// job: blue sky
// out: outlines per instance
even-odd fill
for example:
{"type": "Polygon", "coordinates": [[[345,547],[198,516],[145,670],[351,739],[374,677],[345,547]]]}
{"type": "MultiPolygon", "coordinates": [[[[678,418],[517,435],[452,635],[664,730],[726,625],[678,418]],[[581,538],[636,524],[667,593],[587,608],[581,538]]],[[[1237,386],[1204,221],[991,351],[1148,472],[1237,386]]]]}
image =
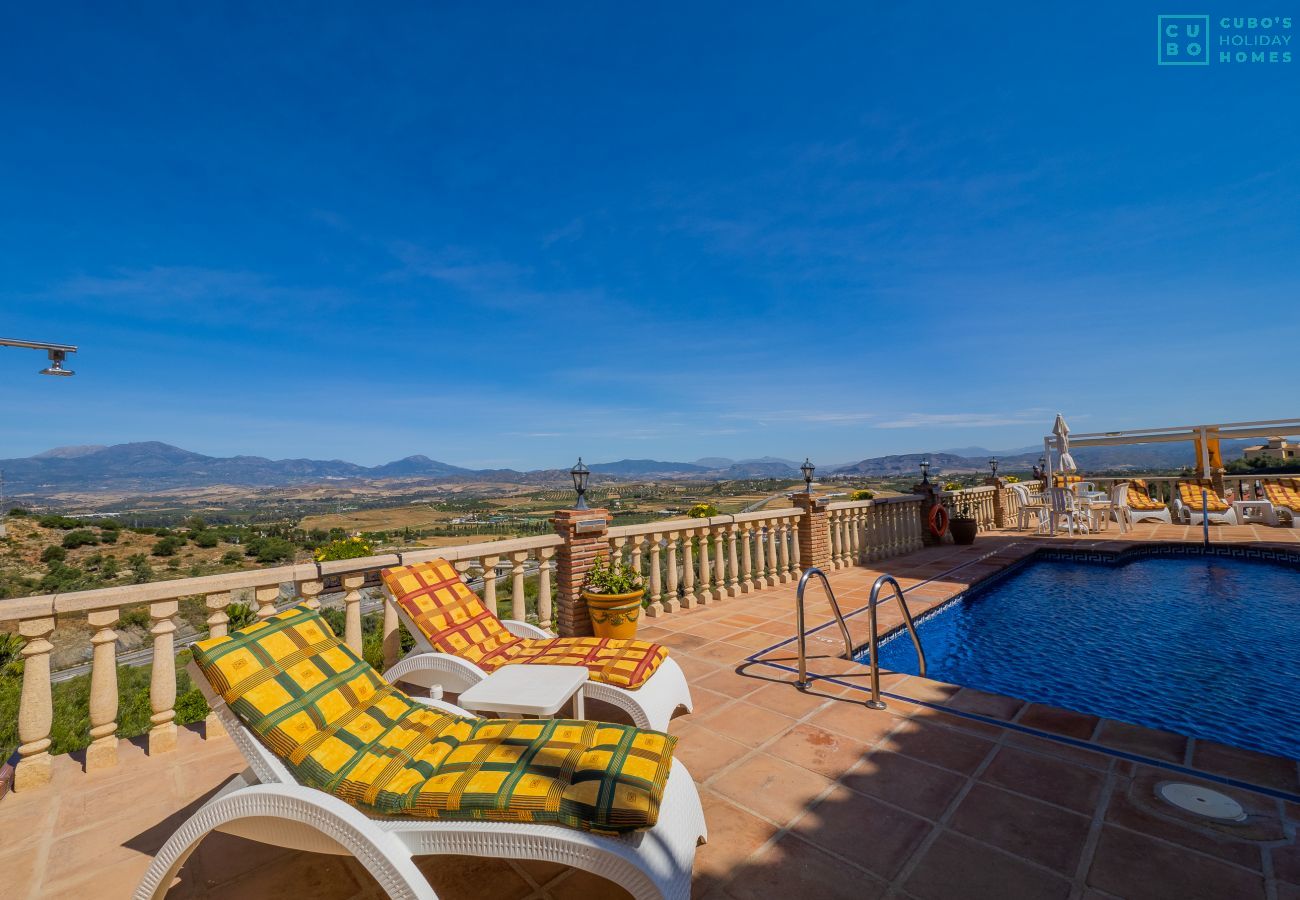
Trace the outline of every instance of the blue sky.
{"type": "MultiPolygon", "coordinates": [[[[0,330],[9,336],[79,343],[74,379],[36,378],[37,353],[0,350],[0,458],[60,445],[158,439],[206,453],[343,458],[370,464],[418,453],[467,466],[559,466],[586,459],[782,456],[841,462],[878,454],[977,444],[999,448],[1033,444],[1060,409],[1077,431],[1294,416],[1294,349],[1300,330],[1300,58],[1289,64],[1158,68],[1155,4],[922,4],[513,4],[466,4],[134,6],[131,11],[30,5],[10,12],[0,60],[6,140],[0,142],[0,330]],[[1270,354],[1248,349],[1263,339],[1287,348],[1270,354]]],[[[1211,18],[1269,10],[1209,4],[1211,18]]]]}

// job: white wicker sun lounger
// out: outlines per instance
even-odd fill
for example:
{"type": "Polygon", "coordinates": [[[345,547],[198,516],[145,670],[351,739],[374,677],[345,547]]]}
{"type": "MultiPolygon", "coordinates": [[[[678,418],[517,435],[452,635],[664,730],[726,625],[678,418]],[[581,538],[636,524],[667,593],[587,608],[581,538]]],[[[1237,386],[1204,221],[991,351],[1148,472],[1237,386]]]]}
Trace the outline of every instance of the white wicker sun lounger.
{"type": "MultiPolygon", "coordinates": [[[[548,861],[583,869],[619,884],[640,900],[688,900],[696,846],[708,835],[695,783],[684,765],[674,759],[655,827],[624,836],[603,836],[559,826],[485,822],[455,822],[409,818],[372,817],[330,795],[298,783],[286,767],[254,737],[213,691],[197,666],[191,663],[189,672],[249,764],[249,769],[229,782],[178,829],[160,850],[134,893],[136,900],[164,897],[174,876],[205,835],[218,831],[273,845],[312,852],[353,855],[391,896],[400,900],[436,900],[437,896],[412,860],[413,856],[451,854],[548,861]]],[[[419,702],[459,715],[471,714],[446,702],[425,699],[419,702]]]]}
{"type": "MultiPolygon", "coordinates": [[[[665,731],[678,706],[691,712],[693,704],[688,683],[679,665],[668,655],[649,679],[639,688],[631,690],[595,681],[588,681],[583,689],[585,698],[604,701],[626,712],[637,727],[665,731]]],[[[419,628],[385,588],[385,601],[396,609],[400,620],[415,639],[415,645],[409,654],[384,673],[384,678],[393,683],[400,681],[430,689],[440,688],[448,692],[458,694],[486,678],[488,673],[475,664],[457,656],[437,651],[419,628]]],[[[515,636],[525,638],[550,638],[555,636],[538,626],[523,621],[502,619],[501,624],[515,636]]]]}

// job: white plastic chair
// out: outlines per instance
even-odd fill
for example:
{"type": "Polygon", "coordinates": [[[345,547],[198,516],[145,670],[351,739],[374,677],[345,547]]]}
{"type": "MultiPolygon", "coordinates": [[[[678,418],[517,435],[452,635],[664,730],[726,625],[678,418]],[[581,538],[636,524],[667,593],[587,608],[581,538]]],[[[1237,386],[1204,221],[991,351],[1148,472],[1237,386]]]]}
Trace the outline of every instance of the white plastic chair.
{"type": "MultiPolygon", "coordinates": [[[[436,894],[414,863],[413,856],[449,854],[548,861],[579,868],[619,884],[639,900],[689,900],[695,848],[708,836],[697,788],[683,763],[674,759],[661,802],[658,820],[653,829],[620,836],[604,836],[554,825],[489,822],[455,822],[405,817],[372,817],[332,795],[299,783],[286,766],[257,740],[214,691],[195,663],[187,669],[250,766],[225,785],[176,831],[157,854],[135,891],[134,900],[155,900],[166,895],[173,878],[204,836],[216,831],[295,850],[353,856],[369,871],[390,898],[401,900],[437,900],[436,894]]],[[[443,701],[415,698],[424,704],[458,715],[473,716],[466,711],[443,701]]]]}
{"type": "Polygon", "coordinates": [[[1118,524],[1121,534],[1129,531],[1133,526],[1132,512],[1128,505],[1129,482],[1118,482],[1112,485],[1110,492],[1111,511],[1118,524]]]}
{"type": "Polygon", "coordinates": [[[1022,530],[1028,528],[1028,521],[1031,514],[1035,517],[1038,533],[1046,530],[1049,520],[1049,508],[1045,498],[1041,492],[1031,492],[1027,486],[1022,484],[1009,485],[1017,497],[1018,502],[1017,521],[1017,528],[1022,530]]]}
{"type": "Polygon", "coordinates": [[[1081,505],[1078,498],[1070,488],[1052,487],[1051,492],[1052,515],[1058,526],[1063,527],[1072,535],[1076,533],[1089,533],[1089,516],[1087,512],[1081,505]]]}

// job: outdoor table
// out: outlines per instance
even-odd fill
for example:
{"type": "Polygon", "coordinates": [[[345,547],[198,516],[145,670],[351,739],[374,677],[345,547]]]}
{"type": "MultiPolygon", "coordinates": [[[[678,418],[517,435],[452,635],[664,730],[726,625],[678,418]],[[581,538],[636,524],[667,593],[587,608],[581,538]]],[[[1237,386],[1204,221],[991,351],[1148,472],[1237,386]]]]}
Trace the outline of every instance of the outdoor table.
{"type": "Polygon", "coordinates": [[[541,718],[553,717],[572,697],[574,718],[583,719],[585,714],[582,688],[588,680],[589,671],[584,666],[526,665],[507,665],[497,670],[459,695],[457,704],[470,710],[508,716],[533,716],[541,718]]]}
{"type": "Polygon", "coordinates": [[[1267,500],[1237,500],[1232,503],[1239,524],[1247,524],[1252,521],[1259,522],[1272,526],[1277,524],[1277,517],[1272,503],[1267,500]],[[1259,517],[1253,520],[1248,519],[1248,514],[1252,512],[1257,513],[1259,517]]]}

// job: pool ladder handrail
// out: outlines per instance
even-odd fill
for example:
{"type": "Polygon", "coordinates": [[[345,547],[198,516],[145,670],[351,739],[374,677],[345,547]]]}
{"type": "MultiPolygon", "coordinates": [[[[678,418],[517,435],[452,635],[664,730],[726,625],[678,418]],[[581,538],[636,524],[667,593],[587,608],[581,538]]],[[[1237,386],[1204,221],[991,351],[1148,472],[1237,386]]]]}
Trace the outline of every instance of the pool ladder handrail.
{"type": "Polygon", "coordinates": [[[808,567],[803,573],[797,587],[796,625],[798,634],[798,674],[797,687],[803,691],[809,686],[806,668],[806,644],[804,596],[807,584],[814,575],[820,578],[843,637],[845,646],[844,658],[851,661],[853,648],[849,632],[828,578],[822,570],[816,567],[808,567]]]}
{"type": "Polygon", "coordinates": [[[877,609],[881,588],[886,584],[891,585],[903,616],[904,622],[914,645],[918,658],[918,674],[922,677],[926,677],[926,661],[924,652],[902,589],[896,578],[887,574],[881,574],[873,584],[868,603],[871,699],[865,703],[868,708],[882,710],[886,708],[886,704],[880,699],[878,648],[877,609]]]}

